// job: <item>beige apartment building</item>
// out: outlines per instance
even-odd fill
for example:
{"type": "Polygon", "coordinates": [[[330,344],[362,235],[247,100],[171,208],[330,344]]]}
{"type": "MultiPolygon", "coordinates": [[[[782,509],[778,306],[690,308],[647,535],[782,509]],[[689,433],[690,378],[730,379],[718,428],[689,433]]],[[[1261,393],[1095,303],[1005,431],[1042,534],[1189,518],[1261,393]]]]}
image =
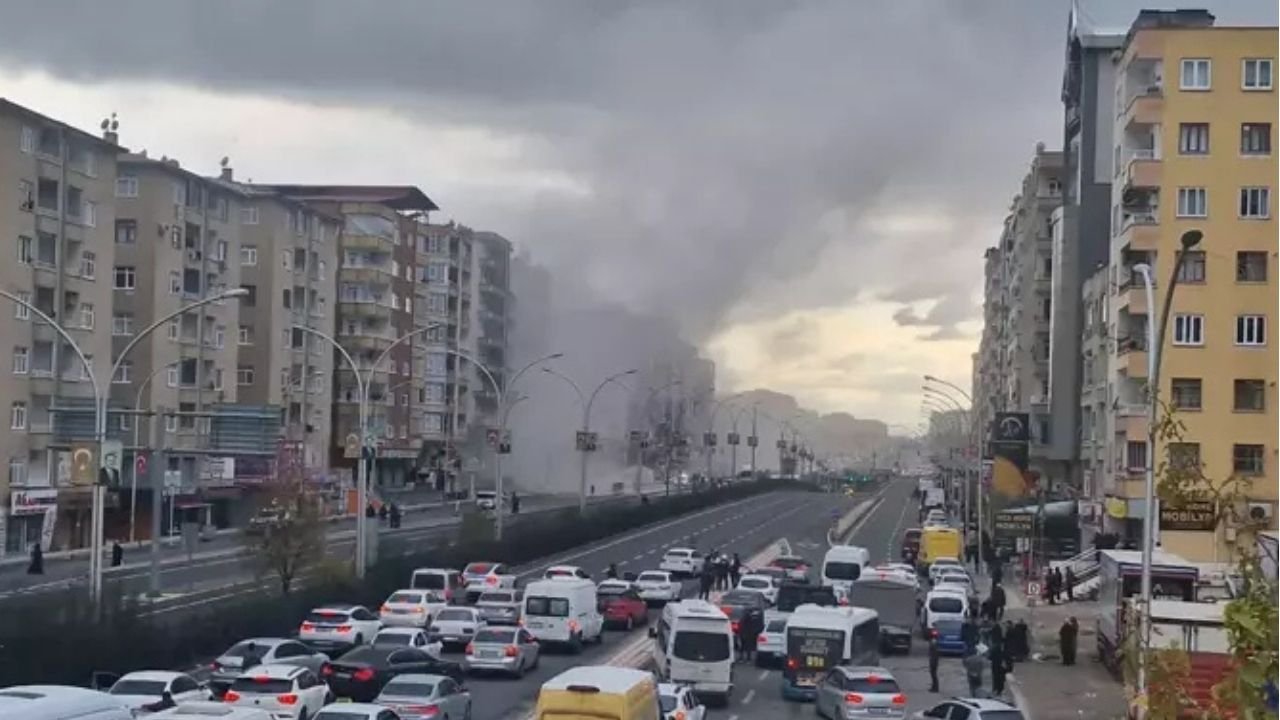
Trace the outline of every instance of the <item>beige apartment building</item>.
{"type": "MultiPolygon", "coordinates": [[[[90,360],[99,383],[107,384],[111,361],[110,310],[112,301],[113,225],[112,193],[116,182],[118,145],[0,98],[0,177],[16,202],[0,204],[0,234],[6,247],[0,267],[0,289],[34,306],[62,325],[90,360]]],[[[88,538],[89,489],[71,487],[69,447],[54,437],[55,419],[50,408],[91,401],[93,390],[80,360],[53,328],[38,321],[33,312],[7,298],[0,302],[0,333],[8,359],[0,373],[0,397],[7,410],[7,422],[0,423],[0,450],[7,461],[7,471],[0,476],[0,535],[4,540],[0,555],[26,553],[32,544],[63,546],[88,538]]]]}

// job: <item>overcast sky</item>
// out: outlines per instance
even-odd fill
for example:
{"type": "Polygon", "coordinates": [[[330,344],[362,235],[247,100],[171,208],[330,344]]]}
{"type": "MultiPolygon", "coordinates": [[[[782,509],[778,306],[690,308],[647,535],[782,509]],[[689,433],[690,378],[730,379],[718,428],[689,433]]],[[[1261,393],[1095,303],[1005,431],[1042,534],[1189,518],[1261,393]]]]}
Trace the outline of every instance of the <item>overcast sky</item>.
{"type": "MultiPolygon", "coordinates": [[[[0,1],[0,95],[88,129],[112,111],[119,113],[122,145],[178,158],[189,168],[210,174],[226,154],[240,177],[264,182],[416,183],[443,208],[438,217],[501,232],[554,269],[559,286],[586,302],[601,297],[674,318],[688,338],[713,353],[726,389],[766,386],[795,395],[808,406],[916,425],[921,372],[932,372],[966,387],[978,333],[982,250],[992,243],[1037,141],[1060,145],[1060,90],[1067,0],[726,0],[572,1],[128,0],[65,2],[0,1]]],[[[1205,1],[1222,22],[1274,21],[1275,3],[1264,0],[1205,1]]],[[[1090,0],[1086,12],[1100,26],[1126,27],[1141,2],[1090,0]]]]}

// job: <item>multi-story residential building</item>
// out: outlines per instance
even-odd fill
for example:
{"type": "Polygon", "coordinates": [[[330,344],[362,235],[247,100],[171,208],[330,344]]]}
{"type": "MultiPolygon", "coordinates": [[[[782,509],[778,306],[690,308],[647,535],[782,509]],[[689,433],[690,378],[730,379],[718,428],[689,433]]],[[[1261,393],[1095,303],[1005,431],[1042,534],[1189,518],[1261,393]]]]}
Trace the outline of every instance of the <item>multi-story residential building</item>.
{"type": "MultiPolygon", "coordinates": [[[[335,339],[351,356],[363,378],[368,376],[368,420],[370,432],[378,447],[373,479],[375,485],[396,486],[415,479],[422,443],[411,434],[412,404],[423,385],[414,383],[412,340],[400,340],[415,331],[414,309],[418,228],[437,207],[421,190],[414,186],[274,185],[267,188],[343,220],[337,267],[337,306],[335,339]],[[375,367],[375,361],[385,353],[385,359],[375,367]]],[[[360,395],[353,371],[344,359],[335,360],[332,463],[354,468],[358,452],[360,395]]]]}
{"type": "MultiPolygon", "coordinates": [[[[1274,157],[1276,105],[1274,78],[1276,27],[1217,27],[1205,11],[1143,12],[1138,16],[1116,60],[1110,307],[1115,346],[1109,361],[1112,387],[1114,472],[1106,486],[1107,494],[1127,507],[1124,531],[1137,538],[1142,515],[1142,470],[1151,459],[1198,465],[1213,483],[1236,477],[1245,481],[1248,501],[1233,509],[1274,527],[1277,481],[1277,351],[1270,331],[1277,316],[1276,223],[1271,204],[1278,166],[1274,157]],[[1135,264],[1150,264],[1161,303],[1185,232],[1202,231],[1203,241],[1186,255],[1172,303],[1167,333],[1161,348],[1159,398],[1168,401],[1185,430],[1179,443],[1147,448],[1147,325],[1153,320],[1135,264]]],[[[1245,541],[1228,522],[1215,529],[1161,531],[1163,547],[1193,560],[1225,560],[1231,544],[1245,541]]]]}
{"type": "Polygon", "coordinates": [[[231,168],[224,167],[220,179],[224,184],[243,193],[238,219],[241,236],[238,254],[231,260],[240,267],[240,286],[249,291],[254,300],[240,305],[235,341],[238,352],[235,381],[239,403],[282,408],[283,415],[282,433],[304,476],[316,481],[326,477],[334,438],[332,432],[334,349],[314,334],[294,327],[301,326],[331,334],[335,325],[337,256],[342,219],[268,188],[235,182],[231,168]]]}
{"type": "Polygon", "coordinates": [[[1048,404],[1050,430],[1044,446],[1046,459],[1053,464],[1058,479],[1077,491],[1081,487],[1082,463],[1078,453],[1085,438],[1081,410],[1082,376],[1082,330],[1089,320],[1082,315],[1081,295],[1084,283],[1099,265],[1105,265],[1108,258],[1114,112],[1114,72],[1111,56],[1123,43],[1124,33],[1094,31],[1073,7],[1070,17],[1061,97],[1064,108],[1063,162],[1061,207],[1055,217],[1051,262],[1049,266],[1051,311],[1048,404]]]}
{"type": "MultiPolygon", "coordinates": [[[[110,383],[112,282],[114,209],[111,199],[117,183],[117,155],[123,151],[112,138],[105,140],[0,98],[0,176],[7,187],[17,189],[17,200],[0,211],[0,237],[5,237],[7,262],[0,263],[0,289],[30,304],[60,323],[89,359],[99,383],[110,383]]],[[[7,472],[0,474],[0,494],[7,506],[0,510],[0,555],[26,552],[37,541],[44,547],[80,547],[88,542],[90,492],[86,487],[71,487],[69,451],[53,434],[55,419],[52,409],[74,402],[89,404],[93,394],[81,361],[59,335],[26,307],[7,299],[0,301],[0,337],[5,338],[9,370],[0,375],[0,396],[9,413],[8,423],[0,426],[0,450],[7,461],[7,472]]]]}
{"type": "Polygon", "coordinates": [[[971,393],[975,406],[974,422],[983,443],[983,457],[987,456],[985,445],[995,414],[1004,407],[1000,373],[1002,347],[1001,336],[1004,326],[1004,315],[1000,247],[991,247],[984,252],[984,265],[983,326],[977,358],[976,378],[971,393]]]}
{"type": "MultiPolygon", "coordinates": [[[[1105,265],[1100,265],[1084,280],[1079,301],[1082,324],[1081,336],[1078,342],[1081,358],[1080,391],[1079,397],[1080,431],[1076,455],[1081,469],[1081,496],[1096,501],[1090,506],[1096,509],[1101,506],[1103,479],[1110,464],[1109,446],[1111,413],[1108,402],[1108,361],[1111,338],[1108,330],[1109,312],[1108,272],[1105,265]]],[[[1094,513],[1086,518],[1090,523],[1084,530],[1096,533],[1102,530],[1100,513],[1094,513]]],[[[1088,545],[1088,538],[1082,538],[1082,545],[1088,545]]]]}
{"type": "MultiPolygon", "coordinates": [[[[495,232],[473,233],[478,280],[478,301],[475,305],[479,331],[476,341],[478,356],[504,388],[509,364],[507,356],[507,342],[514,304],[510,288],[510,268],[512,249],[510,241],[495,232]]],[[[497,411],[497,399],[488,383],[477,373],[474,378],[476,388],[473,394],[477,419],[492,418],[497,411]]]]}

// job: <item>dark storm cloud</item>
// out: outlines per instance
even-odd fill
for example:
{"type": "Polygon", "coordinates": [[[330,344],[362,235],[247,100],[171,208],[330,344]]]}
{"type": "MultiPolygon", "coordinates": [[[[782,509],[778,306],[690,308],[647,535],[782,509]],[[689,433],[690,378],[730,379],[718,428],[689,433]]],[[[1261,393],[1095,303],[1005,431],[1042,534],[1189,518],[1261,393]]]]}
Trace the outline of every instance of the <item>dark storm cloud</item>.
{"type": "MultiPolygon", "coordinates": [[[[1061,111],[1057,99],[1067,8],[1066,2],[890,0],[881,2],[751,0],[616,2],[578,0],[430,2],[397,0],[363,3],[346,0],[83,0],[79,2],[0,2],[0,66],[43,70],[78,81],[155,79],[339,105],[384,107],[411,119],[468,123],[527,138],[528,163],[568,174],[590,191],[584,195],[545,192],[526,198],[496,197],[483,201],[490,214],[461,220],[501,231],[532,247],[538,257],[594,294],[673,318],[695,339],[722,326],[728,312],[746,305],[766,314],[854,299],[863,287],[880,287],[898,302],[964,297],[980,282],[980,249],[992,240],[975,231],[935,242],[972,261],[967,271],[936,264],[928,249],[904,258],[854,264],[824,273],[817,258],[835,245],[870,251],[887,240],[865,231],[868,209],[887,202],[908,208],[917,197],[944,214],[991,217],[992,233],[1038,139],[1054,144],[1061,111]],[[803,288],[795,281],[811,276],[824,278],[803,288]],[[841,217],[837,232],[826,221],[841,217]]],[[[268,168],[274,178],[337,182],[344,178],[288,178],[289,168],[268,168]]],[[[449,212],[451,198],[425,189],[449,212]]]]}

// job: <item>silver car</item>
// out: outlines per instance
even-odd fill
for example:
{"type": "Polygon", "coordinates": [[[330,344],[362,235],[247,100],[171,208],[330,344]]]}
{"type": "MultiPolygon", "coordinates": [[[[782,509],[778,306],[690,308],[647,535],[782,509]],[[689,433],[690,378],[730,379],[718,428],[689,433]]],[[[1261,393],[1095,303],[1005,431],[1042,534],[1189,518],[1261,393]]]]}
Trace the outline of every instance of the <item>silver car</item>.
{"type": "Polygon", "coordinates": [[[537,640],[527,629],[514,627],[486,627],[479,630],[472,641],[467,647],[463,667],[469,672],[492,671],[508,673],[521,678],[526,671],[537,667],[539,660],[539,645],[537,640]]]}
{"type": "Polygon", "coordinates": [[[329,659],[325,654],[315,651],[298,640],[279,638],[252,638],[237,643],[215,659],[211,666],[211,673],[207,684],[215,698],[220,698],[231,683],[247,670],[260,665],[276,665],[285,664],[305,667],[317,674],[329,659]]]}
{"type": "Polygon", "coordinates": [[[815,701],[815,710],[820,717],[844,719],[865,717],[900,719],[906,717],[907,700],[895,678],[886,668],[872,666],[836,667],[829,672],[818,686],[815,701]]]}
{"type": "Polygon", "coordinates": [[[453,720],[463,720],[471,717],[471,695],[465,686],[448,677],[428,674],[404,674],[392,678],[383,687],[375,702],[396,712],[402,720],[438,720],[442,718],[453,720]]]}
{"type": "Polygon", "coordinates": [[[786,656],[785,630],[787,617],[770,617],[766,615],[764,628],[757,640],[755,663],[760,667],[780,663],[786,656]]]}
{"type": "Polygon", "coordinates": [[[519,622],[522,603],[522,591],[517,589],[502,589],[482,593],[474,606],[488,625],[515,625],[519,622]]]}

